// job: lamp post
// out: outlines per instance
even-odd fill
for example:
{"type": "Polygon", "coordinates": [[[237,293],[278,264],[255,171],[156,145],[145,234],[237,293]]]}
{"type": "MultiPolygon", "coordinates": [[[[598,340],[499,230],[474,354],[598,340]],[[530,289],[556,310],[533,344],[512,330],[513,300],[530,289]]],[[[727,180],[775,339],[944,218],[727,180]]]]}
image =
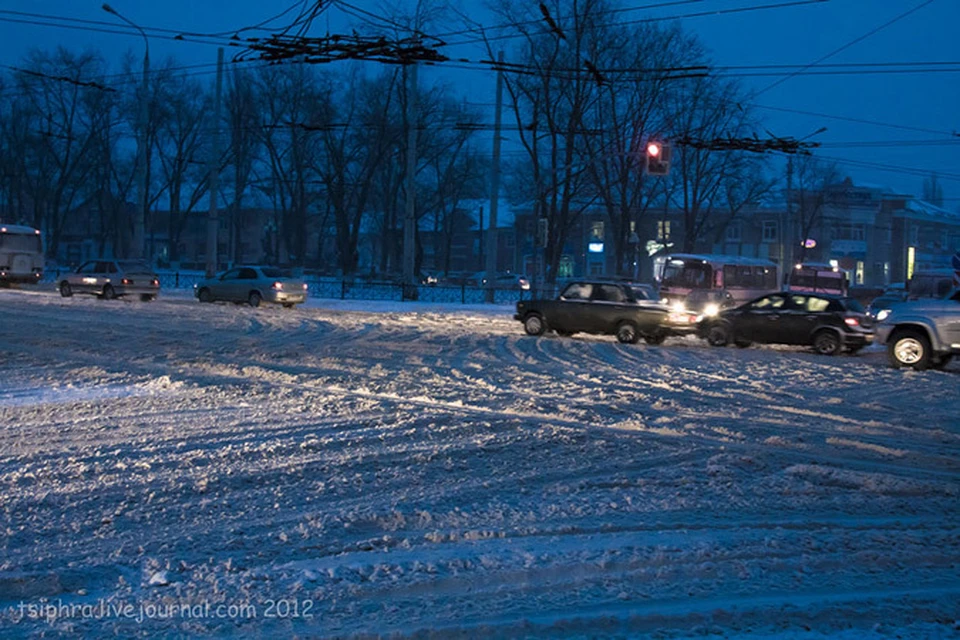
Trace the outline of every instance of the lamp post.
{"type": "Polygon", "coordinates": [[[104,3],[101,7],[104,11],[113,15],[130,25],[139,31],[145,42],[145,52],[143,60],[142,85],[140,97],[139,130],[137,145],[138,194],[133,234],[132,253],[130,257],[139,258],[144,257],[145,230],[145,221],[148,197],[147,154],[148,138],[147,134],[148,120],[148,89],[150,64],[149,59],[149,41],[143,29],[139,26],[118,12],[108,4],[104,3]]]}

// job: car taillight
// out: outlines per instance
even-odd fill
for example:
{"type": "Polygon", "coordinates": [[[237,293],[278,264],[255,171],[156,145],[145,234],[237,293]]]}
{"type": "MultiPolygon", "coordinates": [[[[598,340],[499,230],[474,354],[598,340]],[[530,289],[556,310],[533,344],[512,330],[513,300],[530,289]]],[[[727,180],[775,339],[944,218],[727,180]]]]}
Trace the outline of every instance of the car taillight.
{"type": "Polygon", "coordinates": [[[283,283],[278,281],[273,283],[272,288],[278,290],[282,290],[283,288],[283,283]]]}
{"type": "Polygon", "coordinates": [[[308,290],[308,286],[305,282],[302,286],[303,290],[306,291],[308,290]]]}
{"type": "Polygon", "coordinates": [[[121,284],[125,285],[129,285],[133,284],[133,281],[127,278],[122,278],[121,283],[121,284]]]}
{"type": "Polygon", "coordinates": [[[151,284],[158,287],[160,286],[160,282],[158,278],[154,278],[151,284]]]}
{"type": "Polygon", "coordinates": [[[847,325],[851,327],[859,327],[860,323],[857,317],[845,317],[844,320],[847,325]]]}

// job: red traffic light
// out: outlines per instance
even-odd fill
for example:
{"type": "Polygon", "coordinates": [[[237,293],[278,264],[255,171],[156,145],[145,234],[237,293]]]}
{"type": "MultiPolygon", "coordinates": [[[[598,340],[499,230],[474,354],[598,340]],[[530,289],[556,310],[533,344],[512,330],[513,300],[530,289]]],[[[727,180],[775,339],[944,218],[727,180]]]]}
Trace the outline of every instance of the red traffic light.
{"type": "Polygon", "coordinates": [[[650,142],[647,147],[647,154],[652,157],[659,157],[661,153],[661,145],[655,142],[650,142]]]}

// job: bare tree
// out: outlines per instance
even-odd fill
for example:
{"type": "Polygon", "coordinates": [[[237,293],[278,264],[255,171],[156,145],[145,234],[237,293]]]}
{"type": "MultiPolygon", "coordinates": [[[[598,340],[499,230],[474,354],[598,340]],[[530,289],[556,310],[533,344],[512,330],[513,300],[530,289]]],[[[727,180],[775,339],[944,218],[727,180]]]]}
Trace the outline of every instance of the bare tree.
{"type": "Polygon", "coordinates": [[[835,164],[822,161],[813,156],[801,156],[793,163],[795,174],[792,191],[786,194],[791,207],[796,206],[794,217],[796,227],[799,231],[800,247],[798,262],[802,263],[805,259],[807,250],[805,239],[810,238],[814,229],[824,224],[824,209],[827,202],[828,187],[840,182],[841,175],[835,164]]]}
{"type": "Polygon", "coordinates": [[[243,206],[244,198],[252,182],[254,169],[260,158],[262,140],[259,130],[258,100],[254,78],[250,72],[235,68],[228,80],[225,98],[225,108],[227,128],[229,135],[229,144],[227,152],[227,160],[232,169],[232,202],[229,215],[230,253],[233,262],[242,262],[244,258],[243,247],[244,232],[246,228],[243,206]]]}
{"type": "Polygon", "coordinates": [[[270,248],[271,257],[281,262],[293,261],[302,264],[306,257],[308,242],[308,218],[310,207],[319,200],[318,180],[319,126],[323,122],[322,105],[330,98],[321,90],[315,70],[307,65],[262,68],[257,74],[257,90],[263,120],[259,132],[265,155],[269,184],[260,188],[272,200],[275,212],[274,223],[277,241],[270,248]]]}
{"type": "MultiPolygon", "coordinates": [[[[570,2],[551,1],[538,6],[517,4],[503,0],[494,8],[497,14],[522,41],[513,54],[521,65],[519,74],[505,74],[505,85],[520,142],[525,152],[525,166],[529,179],[523,182],[529,186],[523,195],[533,201],[535,216],[547,220],[548,240],[544,249],[544,274],[547,282],[555,282],[568,237],[581,214],[597,199],[587,165],[590,160],[582,155],[583,137],[591,133],[585,129],[585,120],[598,98],[597,80],[581,70],[585,59],[600,46],[595,42],[604,35],[601,16],[607,5],[605,0],[574,0],[570,2]],[[544,9],[557,29],[545,32],[542,27],[529,28],[529,24],[542,24],[544,9]]],[[[493,56],[493,45],[487,42],[488,52],[493,56]]]]}
{"type": "MultiPolygon", "coordinates": [[[[683,250],[693,251],[696,244],[713,225],[719,234],[725,225],[718,225],[717,211],[727,210],[729,222],[739,209],[760,193],[753,193],[761,184],[751,180],[763,170],[759,159],[745,151],[718,151],[694,143],[675,149],[672,176],[667,187],[671,192],[670,198],[681,210],[683,218],[683,250]],[[751,183],[755,186],[750,189],[731,189],[732,185],[751,183]]],[[[670,125],[672,137],[706,143],[716,139],[745,137],[752,135],[755,126],[750,113],[742,104],[743,96],[736,83],[707,77],[677,82],[670,94],[670,125]]]]}
{"type": "Polygon", "coordinates": [[[87,179],[94,167],[91,154],[97,137],[96,124],[86,110],[86,97],[90,92],[102,90],[87,83],[102,79],[103,62],[96,53],[74,54],[61,47],[52,53],[34,51],[28,56],[24,66],[28,73],[17,74],[18,103],[14,108],[19,125],[24,128],[16,136],[15,144],[24,154],[19,167],[25,199],[33,206],[33,224],[48,231],[48,252],[56,253],[69,218],[82,199],[87,179]]]}
{"type": "Polygon", "coordinates": [[[179,261],[181,239],[192,213],[207,193],[208,185],[205,160],[201,153],[205,143],[205,118],[209,110],[209,97],[201,85],[187,76],[173,73],[169,70],[174,61],[168,61],[166,70],[162,70],[157,74],[159,87],[157,98],[158,128],[156,139],[156,154],[161,168],[163,183],[162,191],[166,193],[169,207],[168,232],[171,261],[179,261]]]}

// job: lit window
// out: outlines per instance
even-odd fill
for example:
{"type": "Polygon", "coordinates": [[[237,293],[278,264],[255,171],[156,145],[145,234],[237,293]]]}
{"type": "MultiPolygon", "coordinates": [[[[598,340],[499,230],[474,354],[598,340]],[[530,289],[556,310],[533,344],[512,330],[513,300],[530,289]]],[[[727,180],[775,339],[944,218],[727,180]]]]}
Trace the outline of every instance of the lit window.
{"type": "Polygon", "coordinates": [[[670,221],[658,221],[658,240],[668,240],[671,236],[671,225],[670,221]]]}

